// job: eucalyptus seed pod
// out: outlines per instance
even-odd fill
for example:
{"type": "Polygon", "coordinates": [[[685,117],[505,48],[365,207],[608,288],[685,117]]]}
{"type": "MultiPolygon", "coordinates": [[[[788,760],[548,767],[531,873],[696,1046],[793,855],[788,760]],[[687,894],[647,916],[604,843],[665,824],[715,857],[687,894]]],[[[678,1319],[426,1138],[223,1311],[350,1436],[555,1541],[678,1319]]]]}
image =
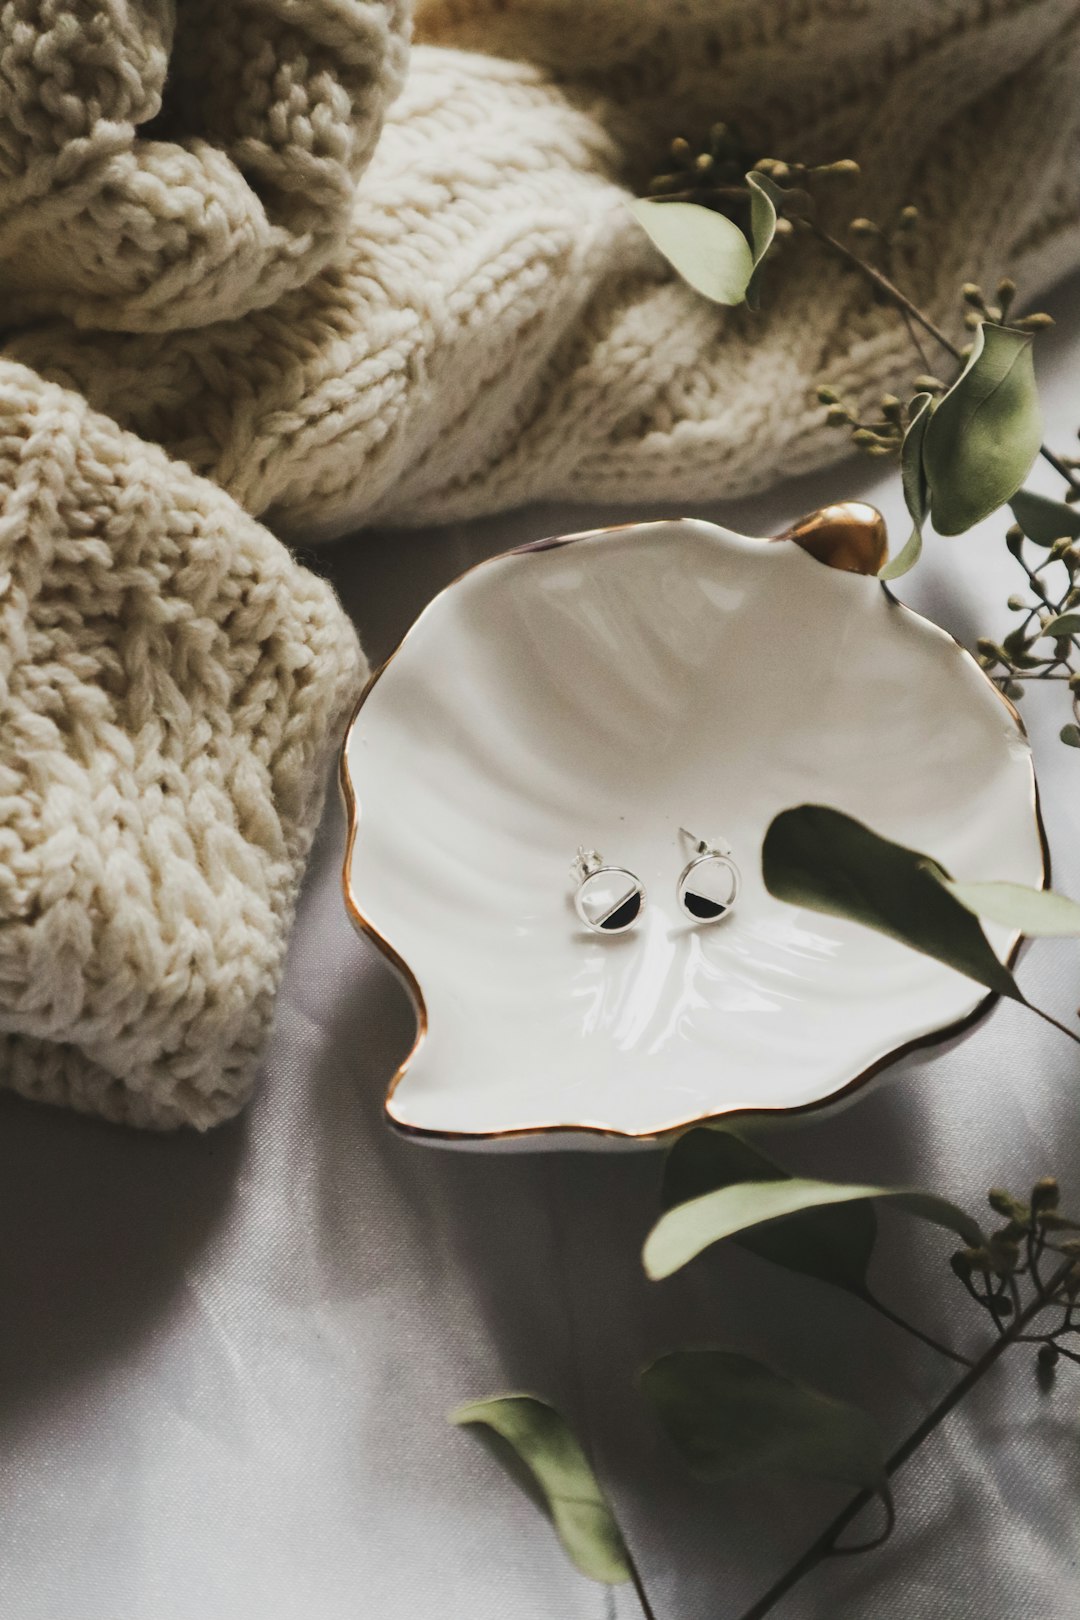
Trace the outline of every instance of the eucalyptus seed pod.
{"type": "Polygon", "coordinates": [[[1060,1191],[1059,1184],[1056,1178],[1052,1176],[1043,1176],[1036,1182],[1031,1194],[1031,1208],[1035,1213],[1056,1209],[1060,1200],[1060,1191]]]}

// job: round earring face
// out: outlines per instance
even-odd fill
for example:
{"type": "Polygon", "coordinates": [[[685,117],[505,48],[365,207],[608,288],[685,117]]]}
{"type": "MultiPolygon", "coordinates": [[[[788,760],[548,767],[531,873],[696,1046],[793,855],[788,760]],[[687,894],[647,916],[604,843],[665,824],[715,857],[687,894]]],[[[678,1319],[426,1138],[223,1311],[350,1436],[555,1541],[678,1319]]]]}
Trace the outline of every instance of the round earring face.
{"type": "Polygon", "coordinates": [[[695,921],[706,922],[718,921],[733,909],[739,892],[739,872],[733,861],[721,854],[707,853],[692,860],[684,869],[678,881],[677,898],[684,912],[695,921]]]}
{"type": "Polygon", "coordinates": [[[600,933],[620,933],[632,927],[645,907],[645,890],[640,880],[626,869],[615,867],[603,867],[585,876],[573,898],[578,917],[590,930],[600,933]]]}

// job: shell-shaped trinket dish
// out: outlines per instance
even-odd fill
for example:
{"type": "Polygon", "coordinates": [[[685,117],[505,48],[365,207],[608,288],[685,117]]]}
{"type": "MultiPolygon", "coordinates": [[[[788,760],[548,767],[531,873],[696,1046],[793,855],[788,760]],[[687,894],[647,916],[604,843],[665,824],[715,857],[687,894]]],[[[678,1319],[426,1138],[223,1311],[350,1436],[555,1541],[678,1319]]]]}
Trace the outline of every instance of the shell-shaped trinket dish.
{"type": "MultiPolygon", "coordinates": [[[[962,1026],[985,1006],[985,992],[955,971],[858,926],[774,900],[763,887],[760,856],[764,833],[778,811],[809,801],[837,807],[969,879],[1044,883],[1046,862],[1030,750],[1015,712],[956,640],[899,603],[874,576],[884,555],[884,524],[874,509],[854,504],[815,513],[778,542],[745,537],[703,521],[646,522],[535,543],[477,565],[429,604],[366,690],[347,733],[341,771],[350,824],[343,882],[349,912],[403,978],[417,1010],[416,1042],[390,1085],[385,1113],[406,1134],[461,1144],[583,1145],[646,1141],[692,1123],[742,1112],[806,1110],[851,1089],[903,1052],[962,1026]],[[575,912],[570,868],[581,845],[640,878],[647,899],[633,928],[610,936],[588,930],[575,912]],[[737,905],[717,922],[699,925],[679,905],[676,886],[689,854],[680,826],[729,846],[742,878],[737,905]]],[[[1018,940],[990,927],[991,942],[1005,956],[1018,940]]]]}

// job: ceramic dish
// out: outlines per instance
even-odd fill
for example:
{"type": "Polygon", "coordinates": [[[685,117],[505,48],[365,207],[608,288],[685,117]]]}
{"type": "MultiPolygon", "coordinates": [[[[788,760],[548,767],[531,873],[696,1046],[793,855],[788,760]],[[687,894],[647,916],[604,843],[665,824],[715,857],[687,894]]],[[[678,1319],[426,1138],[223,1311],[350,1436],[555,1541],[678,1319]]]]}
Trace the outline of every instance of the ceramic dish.
{"type": "MultiPolygon", "coordinates": [[[[976,1015],[985,993],[951,970],[868,931],[773,900],[762,886],[759,849],[776,812],[808,800],[837,806],[971,879],[1046,880],[1031,755],[1015,713],[953,638],[896,602],[871,573],[881,559],[881,523],[871,509],[841,508],[806,520],[791,543],[767,542],[693,520],[631,525],[528,546],[478,565],[430,603],[365,693],[347,734],[342,763],[350,830],[344,877],[348,909],[400,973],[417,1007],[417,1041],[390,1088],[385,1112],[402,1131],[457,1142],[644,1140],[706,1118],[747,1110],[802,1110],[835,1096],[903,1051],[976,1015]],[[613,938],[589,933],[575,917],[569,868],[581,844],[641,876],[649,899],[637,927],[613,938]],[[729,842],[743,874],[738,908],[718,926],[694,926],[677,907],[676,882],[687,855],[679,824],[729,842]]],[[[995,948],[1008,953],[1017,940],[989,928],[995,948]]]]}

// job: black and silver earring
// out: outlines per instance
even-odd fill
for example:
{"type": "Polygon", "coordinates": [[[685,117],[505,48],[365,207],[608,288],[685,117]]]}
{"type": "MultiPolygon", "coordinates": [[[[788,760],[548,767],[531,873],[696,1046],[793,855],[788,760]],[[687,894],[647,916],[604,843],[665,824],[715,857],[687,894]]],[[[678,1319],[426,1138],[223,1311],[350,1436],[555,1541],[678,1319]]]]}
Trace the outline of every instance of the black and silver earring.
{"type": "Polygon", "coordinates": [[[681,834],[696,851],[681,873],[677,883],[678,903],[686,915],[696,922],[714,922],[727,915],[735,907],[740,887],[740,873],[727,847],[710,843],[680,827],[681,834]]]}
{"type": "Polygon", "coordinates": [[[602,856],[596,851],[579,848],[577,857],[570,870],[577,883],[574,904],[579,920],[592,931],[605,934],[620,933],[632,927],[642,914],[646,901],[646,892],[642,883],[633,873],[621,867],[604,864],[602,856]]]}

